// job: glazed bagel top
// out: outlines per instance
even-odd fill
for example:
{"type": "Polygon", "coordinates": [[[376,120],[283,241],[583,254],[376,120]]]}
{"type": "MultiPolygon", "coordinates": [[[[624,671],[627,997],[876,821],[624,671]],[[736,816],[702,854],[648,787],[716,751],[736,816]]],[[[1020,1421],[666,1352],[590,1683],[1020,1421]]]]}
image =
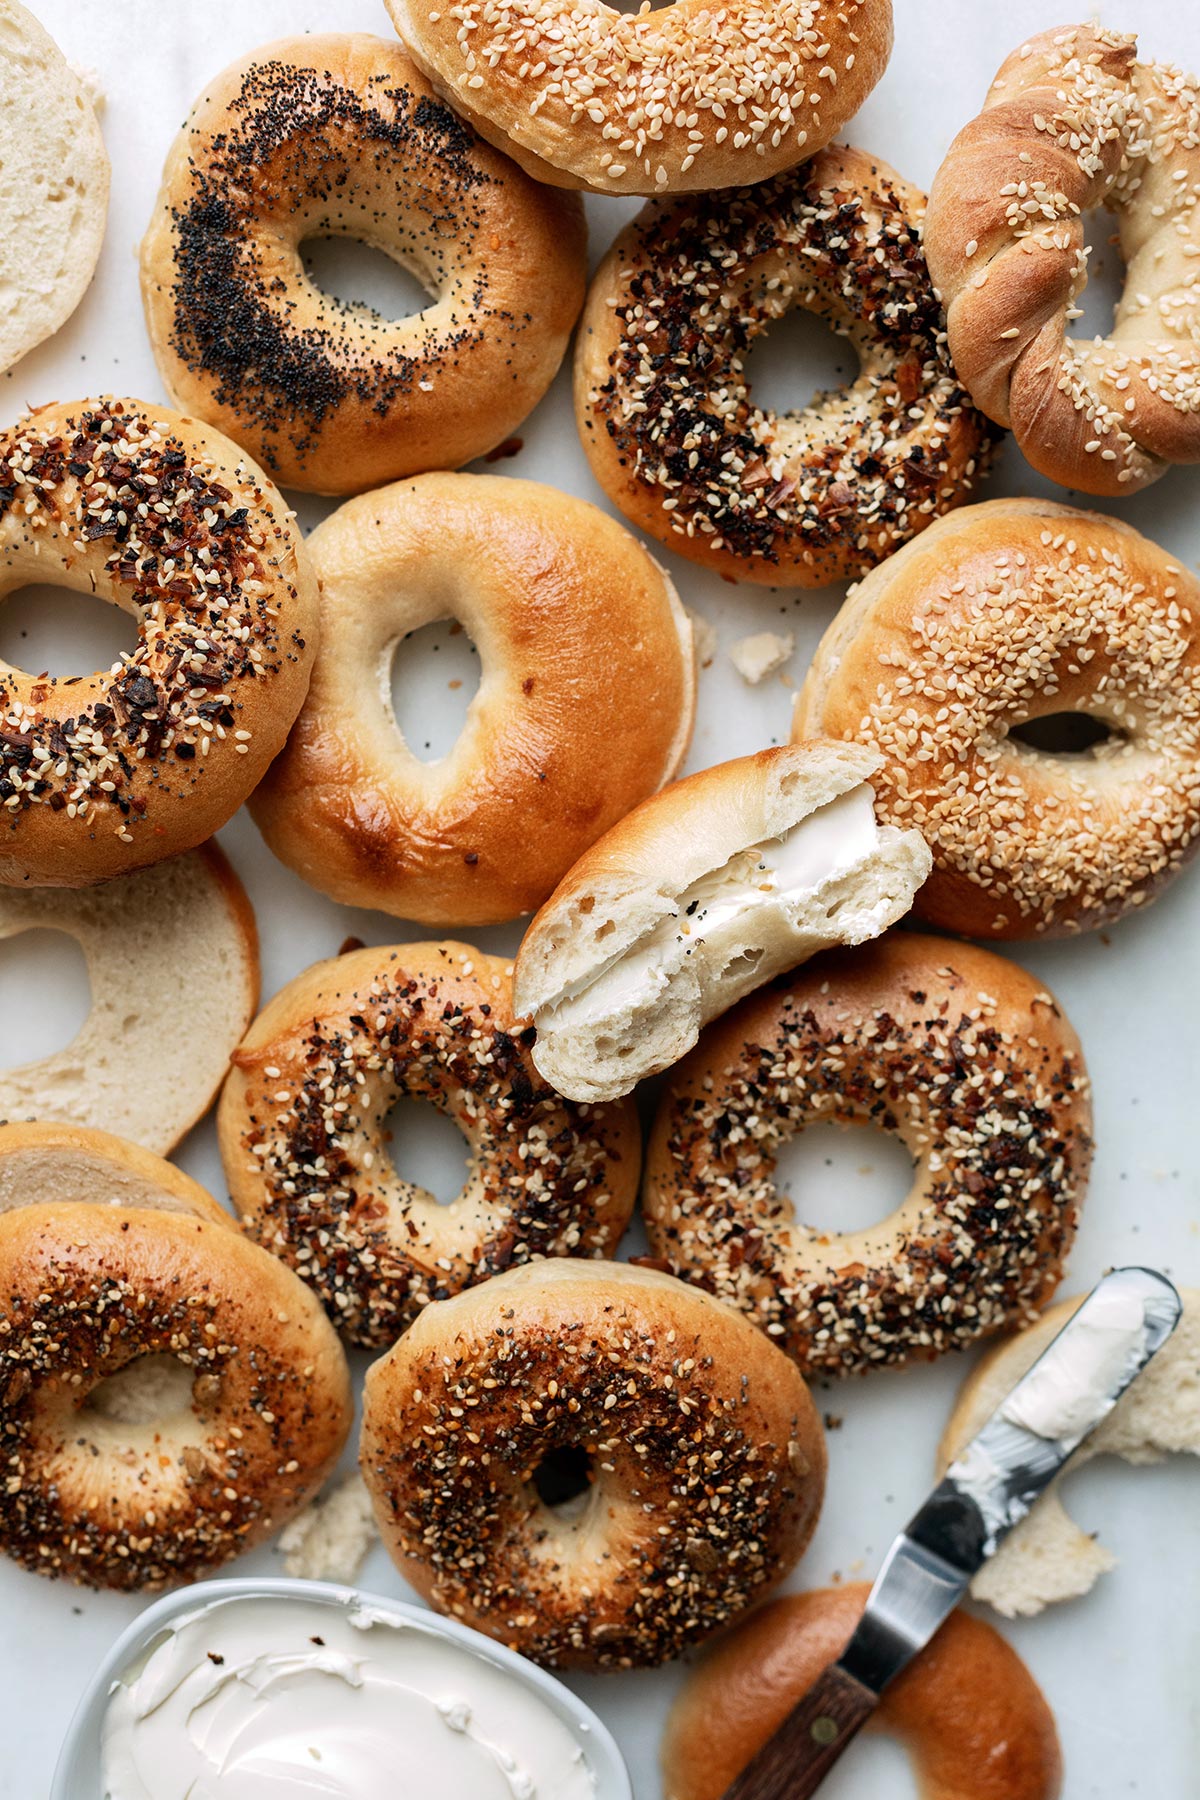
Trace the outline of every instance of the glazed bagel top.
{"type": "Polygon", "coordinates": [[[261,47],[210,82],[167,158],[159,200],[142,246],[142,291],[153,348],[169,394],[249,447],[285,485],[344,494],[427,469],[456,466],[500,443],[532,408],[554,376],[582,301],[586,279],[586,233],[579,199],[541,188],[439,101],[398,44],[363,34],[294,37],[261,47]],[[432,297],[422,312],[394,321],[325,293],[306,275],[301,252],[306,240],[349,235],[382,251],[409,270],[432,297]]]}
{"type": "Polygon", "coordinates": [[[1170,463],[1200,461],[1200,91],[1179,69],[1136,61],[1136,39],[1092,24],[1037,34],[1005,61],[990,90],[985,108],[955,139],[934,183],[924,234],[931,272],[946,304],[954,364],[978,406],[1013,431],[1033,466],[1059,482],[1094,494],[1125,495],[1157,478],[1170,463]],[[1087,275],[1084,215],[1101,204],[1115,211],[1128,276],[1110,336],[1077,342],[1066,334],[1087,275]]]}
{"type": "Polygon", "coordinates": [[[820,644],[797,704],[793,733],[802,740],[814,732],[871,744],[886,758],[876,782],[881,817],[920,830],[933,853],[934,869],[915,902],[921,916],[953,932],[999,938],[1065,934],[1096,927],[1151,899],[1200,845],[1200,586],[1183,564],[1121,522],[1045,501],[1004,498],[953,514],[871,574],[847,600],[820,644]],[[1032,720],[1067,713],[1087,714],[1111,732],[1084,754],[1055,755],[1010,735],[1032,720]]]}
{"type": "Polygon", "coordinates": [[[716,9],[706,0],[678,0],[659,9],[625,14],[599,0],[567,0],[549,7],[532,0],[386,0],[394,23],[420,65],[478,130],[543,182],[606,193],[645,194],[725,187],[761,179],[816,153],[840,131],[882,75],[892,46],[892,0],[729,0],[716,9]]]}
{"type": "Polygon", "coordinates": [[[592,283],[576,347],[576,417],[594,473],[629,518],[681,554],[742,580],[815,586],[861,573],[966,496],[989,462],[992,428],[972,408],[950,362],[943,321],[920,244],[924,196],[881,160],[835,145],[793,173],[745,190],[650,204],[619,234],[592,283]],[[824,317],[857,351],[861,371],[848,386],[819,395],[802,411],[775,414],[758,406],[745,374],[745,357],[761,334],[796,305],[824,317]]]}
{"type": "Polygon", "coordinates": [[[282,746],[307,688],[317,622],[317,588],[290,512],[254,463],[220,434],[158,406],[109,398],[40,408],[0,433],[0,597],[29,582],[53,580],[118,604],[138,617],[138,646],[106,671],[70,680],[31,675],[0,662],[0,883],[82,886],[139,868],[203,842],[238,809],[282,746]]]}
{"type": "Polygon", "coordinates": [[[494,924],[535,909],[585,850],[624,814],[674,776],[690,739],[695,691],[691,626],[670,581],[633,536],[596,507],[532,481],[438,472],[346,502],[307,541],[321,585],[322,640],[307,701],[288,742],[252,801],[253,814],[276,855],[338,900],[434,923],[494,924]],[[460,621],[480,654],[481,682],[454,748],[434,762],[420,761],[398,728],[390,697],[392,659],[403,636],[450,613],[460,621]]]}

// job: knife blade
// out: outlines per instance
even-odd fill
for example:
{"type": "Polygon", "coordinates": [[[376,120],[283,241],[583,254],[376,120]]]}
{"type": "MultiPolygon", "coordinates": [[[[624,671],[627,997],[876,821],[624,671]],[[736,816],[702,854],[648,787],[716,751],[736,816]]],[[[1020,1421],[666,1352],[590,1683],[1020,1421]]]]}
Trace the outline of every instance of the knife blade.
{"type": "Polygon", "coordinates": [[[1150,1269],[1130,1267],[1113,1271],[1096,1286],[962,1452],[889,1549],[852,1638],[839,1660],[828,1668],[731,1785],[723,1800],[807,1800],[871,1713],[883,1691],[929,1641],[962,1598],[978,1569],[1026,1514],[1082,1442],[1095,1430],[1175,1329],[1183,1306],[1168,1278],[1150,1269]]]}

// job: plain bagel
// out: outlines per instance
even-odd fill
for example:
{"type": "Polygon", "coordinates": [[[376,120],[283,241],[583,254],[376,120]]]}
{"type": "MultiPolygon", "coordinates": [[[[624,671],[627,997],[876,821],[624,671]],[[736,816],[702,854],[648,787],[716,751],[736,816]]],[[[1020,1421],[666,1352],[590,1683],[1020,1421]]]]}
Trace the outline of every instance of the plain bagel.
{"type": "Polygon", "coordinates": [[[5,1296],[5,1330],[0,1339],[0,1475],[8,1498],[0,1515],[0,1548],[32,1571],[101,1587],[143,1591],[204,1574],[276,1531],[316,1492],[344,1446],[352,1416],[348,1370],[338,1341],[316,1301],[289,1270],[227,1225],[180,1212],[82,1203],[28,1204],[0,1215],[0,1290],[5,1296]],[[175,1378],[162,1382],[151,1417],[121,1394],[121,1377],[146,1359],[171,1359],[175,1378]]]}
{"type": "Polygon", "coordinates": [[[217,1117],[221,1150],[231,1195],[248,1231],[303,1276],[345,1336],[364,1346],[389,1346],[425,1305],[534,1257],[601,1255],[615,1248],[635,1203],[640,1162],[640,1135],[634,1106],[575,1106],[548,1087],[529,1060],[528,1037],[512,1008],[510,965],[464,944],[443,943],[362,949],[314,966],[290,982],[267,1006],[235,1053],[217,1117]],[[405,1175],[403,1140],[389,1153],[388,1116],[404,1094],[426,1101],[455,1121],[465,1137],[471,1163],[464,1190],[447,1206],[405,1175]]]}
{"type": "Polygon", "coordinates": [[[832,1376],[934,1356],[1033,1315],[1057,1286],[1086,1188],[1092,1146],[1089,1083],[1079,1040],[1050,992],[1019,967],[982,948],[899,931],[858,949],[832,951],[748,998],[708,1029],[664,1089],[647,1154],[643,1207],[651,1251],[673,1271],[739,1306],[811,1375],[832,1376]],[[877,1127],[897,1135],[914,1158],[913,1186],[893,1214],[875,1226],[842,1234],[805,1225],[803,1192],[791,1197],[775,1185],[780,1147],[809,1124],[823,1120],[877,1127]]]}
{"type": "Polygon", "coordinates": [[[142,246],[142,291],[151,341],[165,386],[178,402],[248,446],[285,485],[323,493],[349,493],[429,469],[456,467],[502,443],[541,398],[561,361],[586,285],[586,232],[579,199],[543,188],[485,143],[434,93],[397,44],[360,33],[288,38],[250,53],[210,82],[168,156],[158,203],[142,246]],[[301,254],[305,241],[345,235],[380,249],[416,277],[431,299],[420,313],[396,321],[324,293],[306,274],[301,254]]]}
{"type": "Polygon", "coordinates": [[[614,194],[644,194],[715,188],[759,180],[815,154],[839,132],[881,77],[892,47],[892,0],[728,0],[716,13],[706,0],[678,0],[657,10],[626,14],[600,0],[577,0],[548,12],[529,0],[506,0],[500,5],[467,0],[451,8],[430,0],[386,0],[394,24],[417,62],[475,128],[541,182],[614,194]]]}
{"type": "Polygon", "coordinates": [[[930,270],[946,305],[950,345],[956,368],[978,407],[1012,431],[1033,467],[1063,485],[1106,496],[1129,494],[1157,478],[1172,464],[1200,461],[1200,289],[1195,264],[1200,248],[1200,90],[1195,79],[1168,65],[1137,62],[1135,37],[1083,23],[1038,34],[1009,56],[991,86],[984,110],[956,137],[934,182],[924,233],[930,270]],[[1083,342],[1067,335],[1087,278],[1086,214],[1103,205],[1115,212],[1127,275],[1111,334],[1083,342]]]}
{"type": "Polygon", "coordinates": [[[876,779],[881,818],[923,832],[935,868],[916,902],[921,917],[949,931],[975,937],[1014,938],[1079,933],[1148,904],[1200,846],[1200,585],[1181,561],[1119,521],[1046,501],[1004,498],[962,511],[938,523],[860,584],[827,629],[798,698],[792,732],[800,741],[814,732],[870,745],[884,758],[876,779]],[[1106,735],[1081,753],[1064,755],[1021,737],[1045,717],[1080,714],[1106,735]]]}
{"type": "MultiPolygon", "coordinates": [[[[955,1611],[907,1669],[887,1688],[868,1727],[898,1738],[911,1757],[923,1800],[1059,1800],[1063,1763],[1053,1716],[1026,1665],[996,1631],[968,1614],[955,1611]]],[[[707,1654],[690,1676],[669,1717],[661,1750],[666,1800],[718,1800],[826,1667],[842,1653],[861,1615],[869,1587],[856,1583],[782,1597],[753,1612],[707,1654]]]]}
{"type": "Polygon", "coordinates": [[[675,774],[690,738],[695,692],[691,625],[670,581],[633,536],[595,507],[533,481],[461,474],[430,474],[349,501],[315,530],[307,545],[321,584],[322,639],[307,700],[286,747],[253,798],[252,811],[270,846],[283,861],[336,900],[430,923],[491,924],[533,911],[594,839],[675,774]],[[452,613],[481,655],[481,681],[462,732],[450,753],[433,762],[421,761],[402,737],[390,701],[390,675],[396,648],[406,635],[452,613]]]}
{"type": "Polygon", "coordinates": [[[32,675],[0,662],[0,884],[78,887],[128,873],[203,842],[238,810],[281,748],[307,689],[317,621],[317,589],[292,515],[274,487],[234,444],[196,421],[139,401],[107,398],[39,408],[0,431],[0,598],[31,582],[55,582],[119,605],[138,619],[138,645],[109,669],[78,679],[32,675]]]}
{"type": "Polygon", "coordinates": [[[187,1214],[235,1229],[234,1219],[211,1195],[182,1171],[151,1152],[107,1132],[74,1125],[38,1122],[0,1125],[0,1215],[30,1205],[74,1203],[187,1214]]]}
{"type": "Polygon", "coordinates": [[[924,196],[883,162],[855,149],[836,145],[793,173],[745,190],[648,204],[615,240],[592,283],[577,343],[574,381],[577,423],[594,475],[629,519],[677,553],[740,581],[813,587],[861,574],[969,495],[989,464],[993,428],[973,409],[949,359],[942,316],[920,244],[924,196]],[[818,395],[802,410],[778,413],[758,405],[744,367],[756,341],[794,307],[811,310],[847,340],[860,368],[850,384],[818,395]]]}
{"type": "Polygon", "coordinates": [[[536,1024],[533,1062],[558,1091],[580,1101],[612,1100],[678,1059],[694,1044],[703,1024],[772,976],[834,943],[856,943],[877,935],[906,912],[930,865],[919,834],[878,826],[873,809],[874,754],[859,747],[815,742],[771,749],[718,765],[673,784],[634,809],[577,862],[533,920],[521,945],[514,973],[514,1004],[536,1024]]]}
{"type": "Polygon", "coordinates": [[[729,1621],[793,1565],[812,1536],[825,1484],[825,1448],[813,1401],[794,1367],[729,1307],[658,1272],[624,1264],[553,1261],[517,1269],[429,1309],[367,1374],[361,1462],[384,1539],[403,1574],[435,1607],[542,1662],[565,1667],[630,1667],[661,1663],[729,1621]],[[581,1492],[557,1505],[544,1499],[538,1484],[552,1458],[568,1456],[582,1465],[581,1492]]]}

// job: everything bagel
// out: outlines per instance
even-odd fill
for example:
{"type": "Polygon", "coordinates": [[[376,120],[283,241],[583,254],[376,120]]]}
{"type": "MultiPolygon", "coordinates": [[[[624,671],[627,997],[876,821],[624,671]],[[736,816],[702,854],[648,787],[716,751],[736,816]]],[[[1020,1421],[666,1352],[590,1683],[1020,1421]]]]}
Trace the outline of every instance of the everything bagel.
{"type": "Polygon", "coordinates": [[[662,1099],[648,1150],[643,1204],[652,1252],[674,1271],[742,1308],[811,1375],[836,1375],[936,1355],[1033,1314],[1057,1285],[1085,1189],[1091,1151],[1089,1087],[1079,1041],[1051,995],[1018,967],[982,949],[904,932],[851,951],[832,951],[745,1001],[706,1032],[694,1052],[674,1071],[662,1099]],[[878,1226],[837,1235],[803,1225],[803,1194],[793,1201],[774,1185],[776,1153],[804,1124],[821,1119],[874,1124],[898,1135],[914,1157],[914,1185],[895,1213],[878,1226]]]}
{"type": "Polygon", "coordinates": [[[193,421],[138,401],[107,399],[41,407],[0,432],[0,597],[30,582],[55,581],[119,605],[138,619],[138,646],[106,671],[74,680],[31,675],[0,662],[0,884],[78,887],[130,872],[201,843],[233,815],[281,748],[307,689],[317,623],[317,586],[289,512],[275,488],[233,443],[193,421]]]}
{"type": "Polygon", "coordinates": [[[576,348],[575,413],[593,472],[613,501],[635,524],[687,558],[743,581],[813,587],[862,573],[968,495],[990,461],[991,427],[972,409],[950,363],[941,313],[920,247],[924,196],[880,160],[838,145],[795,172],[752,188],[667,203],[653,202],[619,235],[592,282],[576,348]],[[856,349],[862,369],[849,387],[817,396],[805,410],[778,415],[757,405],[745,374],[745,357],[759,335],[797,305],[820,315],[856,349]]]}

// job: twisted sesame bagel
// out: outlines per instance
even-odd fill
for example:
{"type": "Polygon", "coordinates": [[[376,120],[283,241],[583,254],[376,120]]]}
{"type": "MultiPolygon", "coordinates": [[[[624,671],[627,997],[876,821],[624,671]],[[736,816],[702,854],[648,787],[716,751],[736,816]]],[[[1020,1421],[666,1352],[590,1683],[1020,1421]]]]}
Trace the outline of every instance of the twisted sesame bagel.
{"type": "MultiPolygon", "coordinates": [[[[885,1691],[866,1728],[897,1737],[911,1757],[922,1800],[1056,1800],[1061,1791],[1062,1761],[1053,1715],[1027,1667],[996,1630],[966,1613],[953,1612],[929,1644],[885,1691]]],[[[866,1583],[780,1597],[759,1609],[721,1640],[690,1676],[669,1717],[661,1750],[666,1800],[718,1800],[849,1641],[868,1597],[866,1583]]]]}
{"type": "MultiPolygon", "coordinates": [[[[0,888],[0,946],[11,940],[18,955],[25,931],[50,930],[73,937],[85,956],[91,1003],[86,1019],[70,1045],[42,1058],[0,1070],[0,1119],[54,1120],[106,1130],[166,1155],[207,1111],[228,1071],[228,1060],[254,1015],[259,995],[258,942],[254,916],[241,883],[215,842],[111,883],[85,889],[0,888]]],[[[10,1026],[9,1054],[18,1052],[19,1034],[10,1026]]]]}
{"type": "Polygon", "coordinates": [[[352,1416],[348,1372],[340,1344],[312,1295],[283,1265],[223,1223],[166,1210],[61,1203],[24,1206],[0,1215],[0,1475],[7,1498],[0,1512],[0,1548],[32,1570],[101,1587],[148,1590],[203,1575],[277,1530],[321,1484],[346,1440],[352,1416]],[[124,1387],[144,1359],[152,1359],[154,1414],[124,1387]]]}
{"type": "Polygon", "coordinates": [[[741,580],[813,587],[862,573],[968,495],[990,460],[991,427],[972,409],[950,363],[941,313],[920,247],[924,196],[878,159],[841,145],[824,151],[794,174],[734,192],[648,205],[615,241],[592,283],[576,348],[575,414],[594,475],[616,505],[639,527],[691,560],[741,580]],[[757,405],[745,374],[745,356],[762,333],[796,306],[815,312],[854,347],[862,367],[851,386],[819,395],[802,411],[776,414],[757,405]]]}
{"type": "Polygon", "coordinates": [[[31,582],[49,582],[97,595],[135,615],[138,646],[107,670],[78,679],[31,675],[0,661],[0,884],[80,887],[146,866],[203,842],[239,808],[282,745],[307,689],[317,617],[316,586],[291,515],[274,487],[234,444],[201,424],[139,401],[108,398],[39,408],[0,431],[0,598],[31,582]]]}
{"type": "Polygon", "coordinates": [[[252,811],[272,850],[306,879],[340,901],[432,923],[494,924],[534,910],[580,855],[618,819],[675,775],[691,734],[695,687],[691,625],[670,581],[633,536],[597,508],[532,481],[462,474],[431,474],[347,502],[307,540],[322,587],[322,641],[307,701],[284,752],[253,799],[252,811]],[[401,639],[451,611],[481,653],[481,683],[455,748],[434,763],[419,760],[402,738],[391,704],[390,667],[401,639]]]}
{"type": "Polygon", "coordinates": [[[385,0],[394,24],[420,67],[484,137],[508,151],[534,178],[557,186],[632,195],[719,188],[763,179],[814,154],[831,140],[861,105],[884,71],[892,46],[892,0],[733,0],[716,11],[704,0],[684,0],[627,15],[600,0],[580,0],[548,10],[529,0],[465,0],[451,8],[429,0],[385,0]]]}
{"type": "Polygon", "coordinates": [[[232,1216],[196,1182],[160,1157],[110,1133],[73,1125],[38,1122],[0,1125],[0,1215],[30,1205],[85,1202],[89,1204],[186,1214],[234,1228],[232,1216]]]}
{"type": "Polygon", "coordinates": [[[877,781],[882,819],[921,831],[933,854],[934,870],[915,902],[919,915],[944,929],[978,937],[1010,938],[1071,934],[1097,927],[1151,901],[1177,873],[1200,844],[1200,589],[1194,576],[1164,550],[1116,520],[1039,500],[1003,499],[969,509],[940,523],[860,584],[820,643],[797,703],[792,732],[800,740],[815,732],[871,744],[885,759],[877,781]],[[1019,735],[1032,721],[1081,714],[1106,735],[1076,754],[1057,753],[1019,735]]]}
{"type": "Polygon", "coordinates": [[[425,470],[458,466],[502,442],[542,397],[561,361],[586,285],[586,232],[579,200],[541,188],[440,101],[397,44],[363,34],[301,36],[272,43],[233,64],[207,86],[168,156],[156,210],[141,247],[142,293],[151,341],[167,393],[250,448],[284,485],[325,493],[349,493],[425,470]],[[412,317],[387,320],[365,305],[344,303],[317,288],[302,264],[306,241],[348,236],[382,251],[409,271],[429,294],[431,303],[412,317]]]}
{"type": "Polygon", "coordinates": [[[640,1135],[633,1103],[596,1107],[566,1102],[541,1079],[528,1056],[528,1034],[513,1014],[510,965],[460,943],[363,949],[314,966],[274,996],[236,1052],[217,1116],[221,1150],[232,1197],[248,1231],[308,1281],[343,1334],[360,1345],[387,1346],[410,1324],[424,1305],[533,1257],[599,1255],[615,1247],[631,1213],[640,1170],[640,1135]],[[471,1164],[465,1187],[449,1206],[404,1176],[404,1142],[391,1160],[387,1119],[396,1099],[406,1094],[426,1101],[455,1121],[466,1139],[471,1164]]]}
{"type": "Polygon", "coordinates": [[[1033,1314],[1057,1286],[1085,1190],[1091,1152],[1089,1085],[1079,1041],[1051,994],[1020,968],[981,948],[900,932],[854,950],[832,951],[753,996],[709,1029],[665,1087],[648,1150],[643,1204],[651,1250],[673,1270],[740,1307],[812,1375],[838,1375],[937,1355],[1033,1314]],[[777,1151],[808,1123],[830,1119],[894,1132],[914,1157],[914,1183],[895,1213],[875,1227],[833,1234],[802,1224],[804,1203],[775,1186],[777,1151]]]}
{"type": "Polygon", "coordinates": [[[1200,461],[1200,146],[1200,93],[1195,79],[1170,66],[1137,62],[1135,38],[1093,24],[1066,27],[1032,37],[1002,65],[981,113],[956,137],[934,182],[924,233],[931,274],[946,305],[950,346],[956,369],[978,407],[1013,432],[1033,467],[1060,483],[1098,495],[1128,494],[1158,478],[1170,464],[1200,461]],[[1067,335],[1088,271],[1083,215],[1102,205],[1115,213],[1127,279],[1110,336],[1084,342],[1067,335]]]}
{"type": "Polygon", "coordinates": [[[628,1667],[660,1663],[724,1625],[796,1562],[812,1534],[823,1495],[826,1461],[821,1427],[806,1387],[792,1365],[730,1308],[657,1272],[624,1264],[553,1262],[527,1266],[431,1307],[367,1374],[360,1460],[383,1536],[403,1574],[434,1606],[542,1662],[568,1667],[628,1667]],[[543,1499],[538,1483],[557,1456],[584,1464],[583,1492],[557,1506],[543,1499]]]}

